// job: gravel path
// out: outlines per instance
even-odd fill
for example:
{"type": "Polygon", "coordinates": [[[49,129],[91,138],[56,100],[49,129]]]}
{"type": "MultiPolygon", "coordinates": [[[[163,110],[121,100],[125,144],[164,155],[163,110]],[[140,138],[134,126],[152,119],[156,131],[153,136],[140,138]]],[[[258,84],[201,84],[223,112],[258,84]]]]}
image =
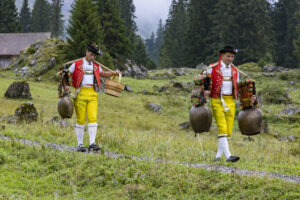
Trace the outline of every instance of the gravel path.
{"type": "MultiPolygon", "coordinates": [[[[273,172],[257,171],[253,171],[245,169],[241,169],[233,167],[229,167],[225,166],[209,164],[194,163],[180,162],[170,161],[159,159],[155,159],[148,157],[140,157],[131,155],[121,154],[111,152],[103,151],[104,155],[108,156],[108,157],[116,159],[122,157],[130,157],[133,159],[141,161],[148,161],[156,163],[160,163],[171,164],[186,166],[196,168],[200,168],[212,171],[215,171],[225,173],[235,174],[249,176],[276,178],[286,181],[294,183],[300,183],[300,177],[296,176],[291,176],[277,173],[273,172]]],[[[40,146],[44,145],[45,147],[55,149],[61,151],[69,151],[76,152],[76,147],[71,146],[67,145],[61,145],[50,143],[41,144],[41,143],[28,140],[24,139],[13,139],[9,137],[1,136],[0,135],[0,140],[12,141],[16,141],[29,146],[40,146]]]]}

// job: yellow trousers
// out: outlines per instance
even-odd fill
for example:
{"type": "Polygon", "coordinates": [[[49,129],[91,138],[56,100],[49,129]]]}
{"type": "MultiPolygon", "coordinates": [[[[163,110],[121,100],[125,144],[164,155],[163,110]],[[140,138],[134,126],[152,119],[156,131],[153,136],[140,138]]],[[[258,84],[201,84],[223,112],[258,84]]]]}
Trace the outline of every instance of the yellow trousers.
{"type": "Polygon", "coordinates": [[[219,136],[224,135],[226,135],[228,139],[231,136],[234,122],[235,110],[235,102],[233,98],[233,96],[223,96],[223,98],[227,107],[229,108],[229,110],[225,112],[220,98],[211,98],[211,103],[213,114],[215,118],[218,128],[218,134],[219,136]]]}
{"type": "Polygon", "coordinates": [[[75,99],[74,98],[74,103],[77,119],[77,124],[80,125],[84,125],[86,121],[86,117],[87,115],[88,123],[97,123],[97,100],[98,94],[94,89],[93,87],[81,87],[79,92],[75,99]]]}

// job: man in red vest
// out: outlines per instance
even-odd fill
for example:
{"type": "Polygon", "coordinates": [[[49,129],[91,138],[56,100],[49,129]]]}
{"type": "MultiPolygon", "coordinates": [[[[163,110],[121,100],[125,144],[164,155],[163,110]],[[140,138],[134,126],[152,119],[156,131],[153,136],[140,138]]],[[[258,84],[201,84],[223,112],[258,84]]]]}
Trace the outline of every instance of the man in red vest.
{"type": "Polygon", "coordinates": [[[233,100],[237,98],[237,84],[239,81],[239,74],[237,69],[232,63],[237,52],[233,47],[229,46],[225,46],[220,52],[219,57],[219,61],[210,65],[206,70],[205,68],[204,74],[211,74],[211,91],[204,91],[205,98],[211,97],[211,103],[213,114],[215,118],[218,128],[218,139],[219,137],[218,150],[216,156],[214,160],[217,161],[219,160],[224,152],[227,162],[235,162],[241,159],[237,156],[231,155],[229,148],[228,141],[231,135],[234,122],[235,110],[235,101],[233,100]]]}
{"type": "MultiPolygon", "coordinates": [[[[93,43],[87,46],[86,55],[85,57],[81,59],[76,61],[70,66],[68,70],[72,75],[72,84],[76,91],[76,96],[74,100],[74,104],[77,118],[77,122],[75,126],[75,131],[77,138],[78,144],[77,151],[82,152],[87,151],[83,144],[84,133],[86,117],[88,121],[89,143],[90,144],[88,150],[98,151],[100,148],[95,142],[97,130],[97,112],[98,100],[97,100],[99,88],[101,88],[100,77],[105,77],[107,78],[120,73],[118,72],[106,72],[102,71],[101,67],[94,61],[97,55],[101,55],[101,52],[97,46],[93,43]]],[[[70,88],[65,88],[67,92],[70,88]]]]}

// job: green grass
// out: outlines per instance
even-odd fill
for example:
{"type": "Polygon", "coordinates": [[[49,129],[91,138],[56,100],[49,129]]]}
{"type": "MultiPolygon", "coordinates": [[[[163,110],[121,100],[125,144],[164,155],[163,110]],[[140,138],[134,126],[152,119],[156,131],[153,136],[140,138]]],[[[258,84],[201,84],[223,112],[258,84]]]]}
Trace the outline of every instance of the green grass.
{"type": "MultiPolygon", "coordinates": [[[[4,164],[0,164],[0,173],[1,179],[0,192],[8,190],[5,194],[12,198],[28,196],[32,199],[39,199],[42,195],[49,199],[57,198],[64,199],[78,199],[82,198],[91,199],[185,199],[295,199],[299,193],[296,188],[297,184],[292,184],[264,178],[252,178],[241,176],[233,176],[203,170],[171,165],[162,165],[139,162],[128,159],[113,160],[102,156],[57,152],[49,150],[39,150],[35,158],[28,159],[26,155],[35,154],[31,147],[18,147],[20,156],[15,151],[10,142],[2,142],[1,154],[4,159],[4,164]],[[129,173],[130,169],[140,173],[151,173],[141,181],[136,177],[134,181],[126,181],[120,185],[115,185],[112,180],[119,178],[113,173],[129,173]],[[110,173],[114,174],[113,178],[100,178],[97,174],[102,165],[105,169],[114,168],[110,173]],[[26,188],[25,183],[32,183],[32,189],[26,188]],[[58,169],[52,173],[50,169],[52,165],[58,169]],[[43,164],[42,158],[47,159],[43,164]],[[68,180],[61,180],[66,176],[68,180]],[[119,198],[120,194],[126,198],[119,198]],[[286,190],[290,190],[289,196],[286,190]],[[13,181],[17,182],[15,187],[13,181]]],[[[214,121],[210,132],[202,134],[196,139],[192,130],[180,130],[178,125],[183,122],[188,121],[190,105],[189,100],[191,94],[172,88],[172,92],[162,93],[153,90],[153,86],[171,86],[170,81],[183,82],[189,82],[200,70],[191,70],[192,73],[169,80],[139,80],[123,77],[122,82],[129,85],[135,91],[131,93],[123,92],[121,99],[101,93],[98,98],[98,119],[99,127],[96,141],[101,144],[106,151],[116,152],[131,155],[159,158],[172,161],[200,163],[211,163],[217,149],[217,129],[214,121]],[[163,105],[162,113],[156,113],[146,108],[148,102],[163,105]],[[155,91],[153,95],[142,95],[143,89],[155,91]]],[[[263,101],[262,110],[268,122],[270,133],[263,133],[253,137],[255,142],[244,141],[244,136],[240,134],[236,121],[229,149],[232,153],[241,157],[240,161],[234,164],[226,163],[224,159],[219,164],[257,171],[265,171],[300,176],[300,124],[289,120],[289,118],[298,116],[287,116],[279,113],[288,105],[267,103],[263,101]],[[292,142],[279,141],[280,136],[295,135],[299,139],[292,142]]],[[[6,130],[1,130],[0,134],[14,138],[29,139],[43,143],[48,142],[61,144],[76,145],[76,137],[72,127],[63,128],[58,125],[45,123],[57,114],[57,82],[39,82],[29,81],[33,102],[39,114],[39,119],[37,123],[15,125],[2,123],[6,126],[6,130]]],[[[278,73],[275,77],[264,77],[258,72],[250,72],[251,76],[257,81],[257,90],[259,91],[266,87],[275,87],[280,85],[283,89],[288,91],[294,105],[300,108],[298,70],[288,72],[289,80],[281,80],[278,73]],[[288,86],[287,81],[296,81],[296,86],[288,86]]],[[[0,78],[0,117],[14,114],[16,107],[30,100],[6,99],[4,94],[9,85],[16,80],[5,78],[0,78]]],[[[73,118],[68,121],[73,124],[77,121],[74,113],[73,118]]],[[[88,144],[88,133],[83,140],[88,144]]],[[[9,71],[1,74],[12,75],[9,71]]]]}
{"type": "Polygon", "coordinates": [[[101,155],[96,155],[67,152],[62,152],[41,148],[24,146],[18,142],[2,142],[0,144],[0,198],[7,199],[292,199],[296,199],[300,198],[299,185],[285,182],[274,179],[241,176],[234,174],[223,174],[216,172],[169,164],[158,164],[147,162],[136,161],[129,158],[120,158],[115,160],[101,155]]]}

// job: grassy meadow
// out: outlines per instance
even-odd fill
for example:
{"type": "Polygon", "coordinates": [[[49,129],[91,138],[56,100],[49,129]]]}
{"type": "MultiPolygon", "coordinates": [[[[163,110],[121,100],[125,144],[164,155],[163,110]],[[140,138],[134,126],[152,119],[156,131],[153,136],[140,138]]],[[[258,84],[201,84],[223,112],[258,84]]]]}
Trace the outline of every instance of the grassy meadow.
{"type": "MultiPolygon", "coordinates": [[[[210,133],[202,133],[195,138],[192,129],[182,130],[178,125],[189,120],[190,101],[190,93],[173,87],[170,81],[188,83],[200,70],[191,69],[186,75],[168,79],[161,80],[122,78],[122,82],[132,88],[133,92],[123,92],[121,98],[116,98],[103,93],[99,93],[98,120],[99,127],[96,140],[106,151],[138,156],[157,158],[172,161],[198,163],[216,164],[257,171],[273,172],[282,174],[300,176],[300,119],[299,114],[290,115],[281,114],[282,110],[293,105],[300,108],[300,70],[289,70],[283,74],[278,72],[272,77],[263,76],[261,71],[246,72],[257,81],[257,91],[262,95],[262,104],[261,109],[265,119],[268,123],[269,132],[260,134],[253,137],[254,141],[248,141],[239,131],[236,120],[230,144],[231,154],[240,156],[241,160],[235,163],[226,163],[224,156],[218,164],[212,161],[217,150],[217,128],[214,120],[210,133]],[[267,98],[288,92],[291,104],[273,102],[267,98]],[[162,106],[162,113],[157,113],[147,108],[148,101],[162,106]],[[169,86],[169,90],[160,93],[155,89],[164,86],[169,86]],[[282,139],[289,136],[295,136],[296,140],[290,141],[282,139]],[[150,93],[144,94],[144,89],[150,93]],[[296,84],[289,84],[292,80],[296,84]]],[[[151,162],[136,161],[129,158],[114,159],[101,155],[61,152],[49,149],[25,146],[16,142],[0,141],[0,199],[300,199],[300,193],[299,184],[291,183],[277,179],[241,176],[234,174],[226,174],[170,164],[159,164],[151,162]]],[[[15,109],[23,103],[31,101],[37,109],[39,116],[38,122],[29,124],[8,124],[3,121],[0,125],[4,125],[5,129],[0,131],[0,135],[21,139],[26,139],[43,143],[49,142],[58,144],[77,145],[75,133],[72,127],[63,128],[59,125],[47,122],[54,116],[58,116],[57,107],[57,83],[46,79],[41,82],[29,81],[32,96],[33,100],[5,99],[4,94],[9,85],[18,79],[8,78],[13,76],[12,72],[1,72],[0,81],[0,117],[14,114],[15,109]]],[[[73,125],[76,121],[75,113],[72,119],[67,120],[73,125]]],[[[88,146],[88,132],[83,139],[88,146]]],[[[150,75],[164,71],[150,71],[150,75]]]]}

